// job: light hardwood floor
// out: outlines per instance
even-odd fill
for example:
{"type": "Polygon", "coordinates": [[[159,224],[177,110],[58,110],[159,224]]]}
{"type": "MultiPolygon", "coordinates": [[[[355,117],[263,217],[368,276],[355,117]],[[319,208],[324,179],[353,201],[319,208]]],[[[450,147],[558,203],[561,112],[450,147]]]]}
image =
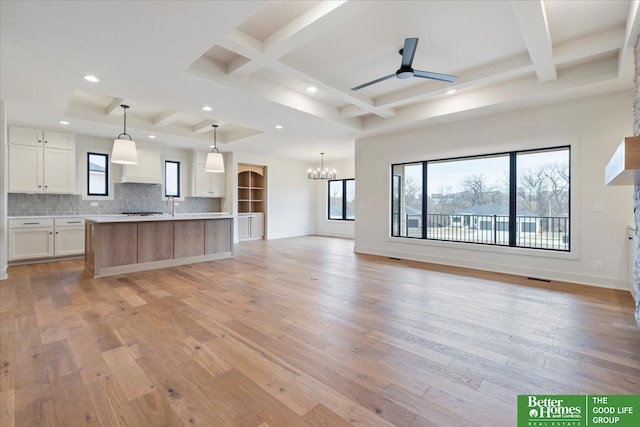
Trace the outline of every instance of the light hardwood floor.
{"type": "Polygon", "coordinates": [[[353,241],[318,237],[307,237],[268,241],[254,241],[236,245],[235,257],[225,260],[91,280],[79,260],[11,267],[8,280],[0,283],[1,332],[0,425],[69,426],[91,425],[110,426],[328,426],[359,425],[382,426],[515,426],[517,394],[636,394],[640,392],[640,331],[633,324],[633,301],[629,293],[561,283],[541,283],[520,278],[353,254],[353,241]]]}

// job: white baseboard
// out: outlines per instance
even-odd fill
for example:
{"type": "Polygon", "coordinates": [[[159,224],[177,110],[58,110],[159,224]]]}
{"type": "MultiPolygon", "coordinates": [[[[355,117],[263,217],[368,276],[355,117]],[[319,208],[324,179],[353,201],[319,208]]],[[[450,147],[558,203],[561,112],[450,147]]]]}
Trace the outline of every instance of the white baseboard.
{"type": "Polygon", "coordinates": [[[334,237],[348,239],[354,239],[354,235],[352,234],[335,233],[331,233],[315,232],[314,235],[326,237],[334,237]]]}
{"type": "Polygon", "coordinates": [[[628,290],[628,281],[615,278],[571,273],[559,271],[533,268],[495,263],[477,262],[468,259],[462,260],[461,259],[437,256],[422,257],[414,253],[401,251],[386,250],[377,248],[365,247],[356,245],[354,249],[356,253],[368,254],[402,259],[421,262],[426,262],[450,266],[467,268],[515,275],[527,277],[532,277],[549,280],[553,280],[619,290],[628,290]]]}

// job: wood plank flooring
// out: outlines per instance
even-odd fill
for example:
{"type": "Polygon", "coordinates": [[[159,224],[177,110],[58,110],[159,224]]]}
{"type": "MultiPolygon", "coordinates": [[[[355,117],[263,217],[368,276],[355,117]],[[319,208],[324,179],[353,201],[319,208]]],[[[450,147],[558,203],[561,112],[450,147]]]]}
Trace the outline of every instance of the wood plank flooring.
{"type": "Polygon", "coordinates": [[[8,280],[0,283],[0,426],[259,426],[515,426],[517,394],[640,394],[640,331],[634,326],[632,298],[629,293],[562,283],[540,283],[517,277],[353,254],[353,241],[318,237],[242,242],[231,259],[98,279],[90,279],[79,260],[10,267],[8,280]]]}

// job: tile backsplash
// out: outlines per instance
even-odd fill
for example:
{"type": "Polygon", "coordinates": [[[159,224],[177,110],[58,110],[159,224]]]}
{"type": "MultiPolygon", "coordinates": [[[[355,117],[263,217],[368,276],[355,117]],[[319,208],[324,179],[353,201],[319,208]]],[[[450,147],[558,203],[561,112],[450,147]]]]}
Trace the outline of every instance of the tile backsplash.
{"type": "MultiPolygon", "coordinates": [[[[90,206],[96,200],[82,200],[81,195],[63,194],[33,194],[9,193],[7,204],[8,216],[35,216],[58,215],[87,215],[118,214],[124,212],[149,211],[162,212],[169,212],[169,208],[162,199],[162,187],[157,185],[127,183],[125,184],[114,184],[114,200],[98,200],[98,206],[90,206]]],[[[221,199],[185,197],[176,208],[176,213],[221,212],[221,199]]]]}

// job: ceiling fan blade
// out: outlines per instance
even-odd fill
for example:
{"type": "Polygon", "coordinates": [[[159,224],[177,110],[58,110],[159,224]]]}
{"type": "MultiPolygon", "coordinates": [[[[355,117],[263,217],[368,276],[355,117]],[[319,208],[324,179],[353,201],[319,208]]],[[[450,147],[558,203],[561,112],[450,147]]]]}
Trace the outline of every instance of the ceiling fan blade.
{"type": "Polygon", "coordinates": [[[418,41],[418,38],[406,38],[402,52],[402,58],[401,67],[406,67],[411,68],[412,63],[414,59],[418,41]]]}
{"type": "Polygon", "coordinates": [[[395,73],[390,75],[371,81],[355,87],[354,87],[350,89],[354,91],[368,86],[378,83],[396,76],[396,74],[395,73]]]}
{"type": "Polygon", "coordinates": [[[459,77],[451,75],[436,73],[426,71],[414,70],[414,76],[424,78],[443,81],[452,83],[458,81],[459,77]]]}

